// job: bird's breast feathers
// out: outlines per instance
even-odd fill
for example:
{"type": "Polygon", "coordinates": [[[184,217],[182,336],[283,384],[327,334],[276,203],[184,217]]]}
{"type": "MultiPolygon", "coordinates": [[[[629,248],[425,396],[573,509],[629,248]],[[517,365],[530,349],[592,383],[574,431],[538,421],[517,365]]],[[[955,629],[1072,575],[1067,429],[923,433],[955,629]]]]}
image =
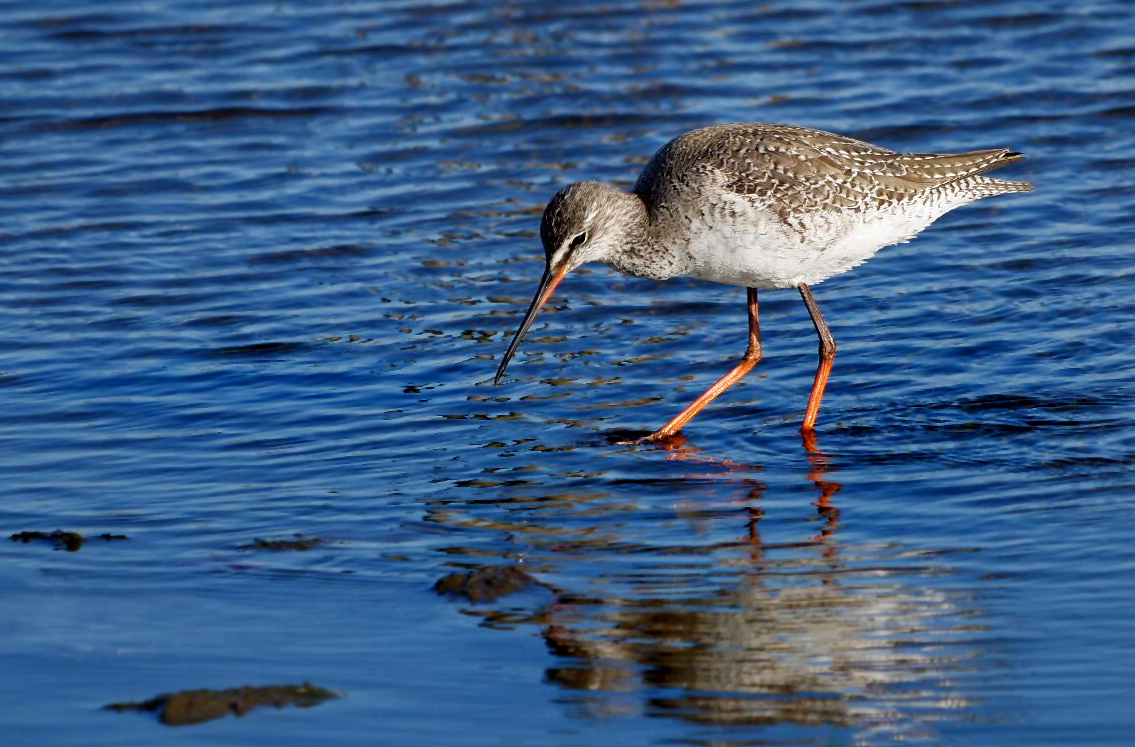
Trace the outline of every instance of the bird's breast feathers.
{"type": "Polygon", "coordinates": [[[795,287],[803,283],[814,284],[861,264],[883,247],[908,240],[932,222],[938,215],[905,210],[898,206],[862,211],[822,211],[788,214],[755,203],[747,197],[723,192],[719,203],[692,220],[683,221],[688,228],[689,274],[712,281],[741,286],[771,289],[795,287]]]}

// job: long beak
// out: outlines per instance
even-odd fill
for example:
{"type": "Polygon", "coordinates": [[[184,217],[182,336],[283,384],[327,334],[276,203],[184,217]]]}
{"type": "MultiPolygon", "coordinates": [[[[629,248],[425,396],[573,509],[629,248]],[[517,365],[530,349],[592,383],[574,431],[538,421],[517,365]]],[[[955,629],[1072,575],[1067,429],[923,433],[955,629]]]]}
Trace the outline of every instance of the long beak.
{"type": "Polygon", "coordinates": [[[521,324],[507,350],[499,367],[493,383],[498,385],[508,365],[538,314],[566,274],[568,266],[564,265],[561,269],[554,271],[549,267],[545,269],[540,285],[532,302],[521,324]]]}

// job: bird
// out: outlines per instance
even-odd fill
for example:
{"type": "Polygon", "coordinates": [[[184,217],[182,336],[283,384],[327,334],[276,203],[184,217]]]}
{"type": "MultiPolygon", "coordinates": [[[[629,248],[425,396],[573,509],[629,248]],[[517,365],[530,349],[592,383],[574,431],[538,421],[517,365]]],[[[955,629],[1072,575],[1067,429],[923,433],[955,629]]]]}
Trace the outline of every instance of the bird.
{"type": "Polygon", "coordinates": [[[812,436],[836,353],[836,342],[813,297],[811,286],[856,267],[887,246],[908,241],[948,211],[984,197],[1032,191],[1031,183],[990,178],[984,172],[1024,159],[1024,154],[1003,147],[956,154],[897,152],[853,138],[795,125],[735,122],[693,130],[671,140],[652,157],[629,192],[605,182],[579,181],[560,188],[544,209],[539,232],[545,253],[545,268],[536,293],[500,363],[493,384],[498,384],[533,322],[567,274],[586,262],[601,262],[626,275],[661,280],[684,275],[747,289],[748,346],[737,364],[680,413],[641,441],[660,441],[674,436],[709,403],[750,372],[761,360],[758,290],[797,289],[807,309],[819,339],[818,365],[800,429],[805,438],[812,436]]]}

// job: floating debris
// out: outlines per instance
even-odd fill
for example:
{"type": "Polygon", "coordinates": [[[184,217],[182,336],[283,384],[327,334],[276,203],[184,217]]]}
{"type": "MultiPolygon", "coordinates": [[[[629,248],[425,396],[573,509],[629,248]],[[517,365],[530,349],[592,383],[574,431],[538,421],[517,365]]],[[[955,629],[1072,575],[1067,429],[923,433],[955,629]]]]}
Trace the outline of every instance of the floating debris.
{"type": "MultiPolygon", "coordinates": [[[[56,550],[63,549],[69,552],[78,551],[86,540],[80,533],[58,530],[48,533],[39,531],[24,531],[12,534],[9,538],[13,541],[18,541],[26,544],[35,541],[42,541],[51,542],[56,550]]],[[[124,540],[128,539],[127,535],[103,533],[94,537],[105,541],[124,540]]]]}
{"type": "Polygon", "coordinates": [[[295,539],[283,540],[257,539],[250,543],[240,546],[240,549],[249,550],[292,551],[309,551],[322,544],[325,540],[318,538],[308,538],[296,533],[295,539]]]}
{"type": "Polygon", "coordinates": [[[534,585],[543,585],[528,573],[515,566],[492,566],[464,573],[457,572],[449,574],[436,582],[433,588],[438,594],[467,599],[474,603],[489,602],[512,593],[524,590],[534,585]]]}
{"type": "Polygon", "coordinates": [[[202,689],[163,694],[147,701],[114,703],[106,705],[104,709],[120,712],[131,711],[158,712],[161,723],[170,726],[180,726],[197,724],[221,718],[231,713],[239,717],[258,707],[272,706],[278,708],[290,705],[306,708],[316,706],[326,700],[341,697],[337,693],[306,682],[300,685],[247,686],[222,690],[202,689]]]}

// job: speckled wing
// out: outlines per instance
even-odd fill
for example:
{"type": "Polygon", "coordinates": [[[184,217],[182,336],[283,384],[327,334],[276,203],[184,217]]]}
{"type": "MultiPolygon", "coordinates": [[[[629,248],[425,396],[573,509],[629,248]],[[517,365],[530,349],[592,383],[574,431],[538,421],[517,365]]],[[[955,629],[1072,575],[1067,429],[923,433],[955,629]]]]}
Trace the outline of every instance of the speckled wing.
{"type": "Polygon", "coordinates": [[[902,154],[857,140],[820,131],[784,125],[732,124],[693,131],[667,144],[645,169],[634,190],[652,205],[666,205],[685,189],[712,189],[715,183],[779,215],[789,224],[809,212],[863,212],[914,199],[929,199],[936,190],[956,196],[972,187],[973,199],[1001,192],[1026,191],[1030,185],[976,177],[983,172],[1023,157],[1004,148],[960,154],[902,154]]]}

